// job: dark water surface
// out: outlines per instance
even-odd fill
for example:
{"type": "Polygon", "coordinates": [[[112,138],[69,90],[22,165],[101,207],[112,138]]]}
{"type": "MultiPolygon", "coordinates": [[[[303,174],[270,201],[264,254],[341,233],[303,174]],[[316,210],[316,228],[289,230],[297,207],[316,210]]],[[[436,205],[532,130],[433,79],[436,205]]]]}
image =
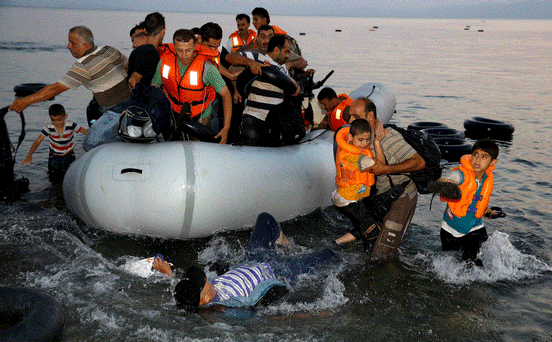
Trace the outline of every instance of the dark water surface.
{"type": "MultiPolygon", "coordinates": [[[[336,74],[325,84],[348,92],[368,81],[384,82],[397,96],[397,112],[392,121],[403,127],[414,121],[438,121],[460,130],[464,120],[476,115],[511,122],[517,127],[512,140],[499,142],[501,149],[491,204],[503,207],[507,217],[486,222],[490,238],[480,254],[486,268],[468,268],[440,249],[439,228],[444,205],[435,199],[430,210],[430,196],[423,195],[399,253],[392,262],[379,266],[368,263],[358,244],[337,248],[342,260],[335,268],[303,277],[284,302],[257,311],[230,310],[205,316],[183,314],[174,307],[171,290],[175,283],[161,276],[140,278],[124,270],[125,263],[160,252],[182,269],[193,263],[205,265],[217,260],[238,261],[250,232],[221,233],[205,239],[179,241],[121,236],[86,227],[65,210],[60,187],[48,183],[46,142],[34,153],[33,166],[16,166],[16,171],[31,179],[31,190],[19,203],[0,203],[0,285],[38,287],[55,297],[62,305],[67,319],[63,341],[164,341],[183,340],[254,341],[344,341],[359,340],[410,341],[552,341],[552,267],[551,199],[552,195],[551,156],[552,52],[551,21],[497,21],[349,18],[276,17],[271,20],[297,38],[310,67],[317,69],[318,80],[332,69],[336,74]]],[[[129,31],[146,13],[32,9],[0,7],[1,36],[0,42],[0,108],[13,102],[13,87],[20,83],[35,82],[53,83],[67,71],[74,60],[65,48],[68,28],[83,23],[91,28],[99,45],[108,44],[130,53],[129,31]]],[[[326,208],[282,224],[285,231],[302,252],[327,245],[350,224],[332,208],[326,208]]],[[[71,120],[85,124],[85,108],[92,95],[86,89],[65,92],[54,100],[31,106],[26,111],[27,135],[16,158],[20,164],[48,118],[47,109],[55,101],[64,104],[71,120]]],[[[226,36],[235,30],[234,15],[176,14],[167,14],[167,42],[177,28],[198,26],[208,21],[220,22],[226,36]]],[[[12,112],[6,117],[14,142],[19,134],[19,118],[12,112]]],[[[77,137],[76,157],[84,154],[77,137]]],[[[457,164],[445,163],[448,170],[457,164]]]]}

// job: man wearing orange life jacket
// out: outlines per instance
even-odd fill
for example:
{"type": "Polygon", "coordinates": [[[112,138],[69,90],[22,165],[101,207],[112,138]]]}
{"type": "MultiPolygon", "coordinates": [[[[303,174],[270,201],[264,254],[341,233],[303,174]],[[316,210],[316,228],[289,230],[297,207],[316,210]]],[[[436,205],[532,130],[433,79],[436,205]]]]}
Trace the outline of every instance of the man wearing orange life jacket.
{"type": "Polygon", "coordinates": [[[255,31],[249,29],[250,23],[250,17],[246,14],[237,14],[236,18],[237,26],[238,30],[232,33],[229,38],[228,42],[225,46],[228,52],[235,52],[241,47],[245,45],[250,44],[256,40],[257,35],[255,31]]]}
{"type": "Polygon", "coordinates": [[[200,54],[196,48],[196,36],[192,31],[181,29],[176,31],[173,37],[173,44],[169,44],[168,51],[159,62],[152,84],[163,87],[171,102],[174,111],[193,120],[198,120],[202,123],[209,124],[212,108],[212,103],[217,93],[221,95],[224,114],[224,125],[215,137],[221,139],[219,143],[226,143],[232,115],[232,99],[229,91],[216,66],[215,56],[218,56],[218,51],[211,50],[210,56],[207,50],[202,50],[200,54]]]}
{"type": "Polygon", "coordinates": [[[348,95],[344,94],[337,95],[335,91],[332,88],[326,87],[321,90],[317,96],[319,102],[322,109],[326,111],[326,115],[320,123],[318,127],[323,129],[327,128],[336,131],[343,125],[347,124],[347,121],[344,115],[345,108],[351,105],[353,101],[348,95]]]}
{"type": "Polygon", "coordinates": [[[471,155],[465,155],[460,159],[461,166],[453,169],[449,175],[441,180],[457,183],[462,193],[461,199],[455,201],[441,197],[441,201],[447,201],[447,207],[444,213],[440,233],[443,250],[462,250],[464,260],[472,261],[478,266],[482,266],[482,261],[476,257],[483,242],[487,240],[487,232],[482,220],[483,215],[492,210],[488,208],[489,198],[493,189],[493,183],[494,177],[492,173],[495,167],[499,150],[497,145],[489,140],[479,140],[473,146],[471,155]]]}

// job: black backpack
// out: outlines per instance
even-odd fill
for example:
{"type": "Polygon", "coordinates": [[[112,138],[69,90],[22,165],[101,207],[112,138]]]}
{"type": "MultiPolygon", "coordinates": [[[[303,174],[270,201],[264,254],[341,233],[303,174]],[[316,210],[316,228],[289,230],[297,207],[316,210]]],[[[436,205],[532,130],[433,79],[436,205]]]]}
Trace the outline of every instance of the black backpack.
{"type": "Polygon", "coordinates": [[[425,168],[411,173],[411,178],[414,182],[420,195],[430,193],[428,187],[430,183],[440,178],[442,174],[442,168],[440,165],[441,157],[441,153],[439,148],[431,137],[425,133],[418,130],[401,128],[392,124],[384,126],[394,129],[402,135],[404,139],[424,160],[426,164],[425,168]]]}
{"type": "Polygon", "coordinates": [[[150,142],[158,139],[161,134],[166,141],[171,140],[175,129],[175,120],[173,116],[171,104],[162,90],[153,86],[149,86],[138,83],[133,90],[130,104],[123,112],[120,117],[119,124],[119,134],[123,140],[130,142],[150,142]]]}

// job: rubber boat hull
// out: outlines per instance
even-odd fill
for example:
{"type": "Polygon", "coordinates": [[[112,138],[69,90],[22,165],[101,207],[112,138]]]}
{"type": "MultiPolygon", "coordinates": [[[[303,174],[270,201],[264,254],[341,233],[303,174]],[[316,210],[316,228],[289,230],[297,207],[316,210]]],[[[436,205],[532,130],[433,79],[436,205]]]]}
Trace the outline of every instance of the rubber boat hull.
{"type": "MultiPolygon", "coordinates": [[[[193,141],[170,142],[149,144],[115,143],[102,145],[86,153],[71,165],[66,173],[63,184],[63,192],[67,208],[89,226],[119,233],[183,239],[209,236],[218,231],[241,229],[254,225],[257,215],[262,212],[269,212],[280,222],[294,218],[331,205],[331,194],[335,188],[335,165],[333,151],[333,140],[334,132],[318,130],[309,133],[300,144],[275,148],[225,145],[193,141]]],[[[392,107],[387,103],[393,103],[391,114],[379,118],[386,124],[394,111],[395,96],[379,83],[374,94],[377,108],[392,107]]]]}

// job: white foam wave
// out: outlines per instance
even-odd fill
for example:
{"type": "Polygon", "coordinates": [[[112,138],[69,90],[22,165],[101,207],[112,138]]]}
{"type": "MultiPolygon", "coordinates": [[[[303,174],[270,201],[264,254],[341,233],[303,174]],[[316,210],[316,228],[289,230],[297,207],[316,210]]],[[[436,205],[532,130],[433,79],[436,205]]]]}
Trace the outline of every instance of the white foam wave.
{"type": "MultiPolygon", "coordinates": [[[[331,272],[326,278],[323,285],[323,289],[321,297],[312,302],[299,302],[291,303],[286,301],[279,304],[271,305],[258,311],[263,315],[270,316],[275,316],[279,315],[290,316],[296,313],[303,313],[307,312],[316,315],[334,310],[348,302],[349,300],[344,294],[345,290],[345,286],[337,277],[338,273],[331,272]]],[[[305,275],[311,280],[312,280],[311,275],[305,275]]],[[[303,275],[302,280],[306,279],[303,275]]],[[[297,287],[302,286],[299,283],[297,287]]],[[[311,286],[312,282],[310,284],[306,286],[311,286]]]]}
{"type": "Polygon", "coordinates": [[[449,252],[438,254],[430,260],[432,269],[440,280],[453,284],[468,284],[474,282],[484,282],[489,283],[506,280],[515,280],[536,277],[544,272],[548,272],[552,271],[552,267],[544,262],[537,259],[535,256],[522,253],[513,246],[509,240],[509,235],[499,231],[495,231],[483,245],[478,255],[483,262],[484,267],[473,267],[469,264],[458,259],[454,253],[449,252]]]}

